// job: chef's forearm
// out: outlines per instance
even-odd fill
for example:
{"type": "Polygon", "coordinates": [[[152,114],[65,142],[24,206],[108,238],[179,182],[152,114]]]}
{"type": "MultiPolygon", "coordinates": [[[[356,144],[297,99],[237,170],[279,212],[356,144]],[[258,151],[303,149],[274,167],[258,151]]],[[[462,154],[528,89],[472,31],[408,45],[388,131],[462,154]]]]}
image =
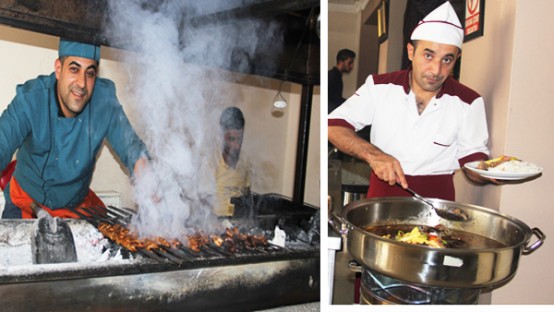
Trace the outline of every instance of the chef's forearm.
{"type": "Polygon", "coordinates": [[[362,160],[370,164],[373,158],[379,154],[383,154],[381,150],[372,144],[358,136],[354,130],[345,127],[337,126],[328,126],[328,139],[334,146],[342,152],[362,160]]]}

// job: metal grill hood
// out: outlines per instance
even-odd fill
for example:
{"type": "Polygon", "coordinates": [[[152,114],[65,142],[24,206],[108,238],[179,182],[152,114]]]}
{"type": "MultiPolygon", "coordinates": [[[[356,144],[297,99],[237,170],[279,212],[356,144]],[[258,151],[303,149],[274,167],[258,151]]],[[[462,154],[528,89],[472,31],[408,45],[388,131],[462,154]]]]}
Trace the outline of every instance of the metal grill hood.
{"type": "MultiPolygon", "coordinates": [[[[181,23],[183,27],[213,24],[225,25],[249,18],[254,18],[278,23],[283,30],[283,45],[281,53],[276,55],[270,51],[257,50],[255,54],[245,54],[240,51],[232,54],[234,58],[230,64],[242,64],[240,67],[232,65],[225,69],[231,71],[268,77],[308,85],[319,85],[320,42],[317,32],[318,25],[317,20],[320,11],[319,0],[297,0],[293,1],[271,0],[241,1],[247,5],[231,7],[222,1],[222,6],[228,9],[201,14],[193,12],[183,17],[181,23]],[[255,65],[269,56],[276,66],[269,70],[255,65]]],[[[117,48],[121,48],[123,43],[120,38],[115,38],[104,28],[111,23],[108,7],[111,0],[59,0],[55,1],[35,0],[6,0],[0,2],[0,24],[60,37],[117,48]]],[[[154,12],[163,1],[148,1],[148,8],[154,12]]]]}

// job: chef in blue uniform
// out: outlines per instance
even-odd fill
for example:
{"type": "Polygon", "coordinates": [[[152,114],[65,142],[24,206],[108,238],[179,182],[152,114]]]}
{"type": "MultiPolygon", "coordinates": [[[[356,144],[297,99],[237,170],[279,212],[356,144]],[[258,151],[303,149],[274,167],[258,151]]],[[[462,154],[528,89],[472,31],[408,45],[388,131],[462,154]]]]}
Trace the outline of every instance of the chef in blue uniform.
{"type": "Polygon", "coordinates": [[[0,117],[0,168],[6,167],[17,150],[15,170],[4,190],[6,204],[2,216],[4,218],[32,218],[33,214],[30,206],[34,201],[55,216],[64,217],[78,217],[66,208],[85,206],[105,207],[101,200],[89,189],[97,157],[104,139],[111,145],[112,149],[132,175],[140,174],[147,166],[147,151],[144,143],[135,133],[116,96],[115,85],[111,80],[98,77],[100,54],[100,46],[61,39],[59,45],[59,57],[55,62],[55,71],[48,76],[40,76],[17,86],[15,97],[0,117]]]}

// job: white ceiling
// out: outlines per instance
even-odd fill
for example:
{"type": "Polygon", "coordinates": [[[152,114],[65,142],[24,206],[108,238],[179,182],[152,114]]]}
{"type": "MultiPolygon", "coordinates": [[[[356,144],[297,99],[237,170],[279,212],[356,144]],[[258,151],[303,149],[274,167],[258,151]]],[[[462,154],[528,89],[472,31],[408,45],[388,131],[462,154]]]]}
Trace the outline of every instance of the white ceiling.
{"type": "Polygon", "coordinates": [[[328,2],[328,7],[329,11],[337,11],[352,12],[357,12],[364,8],[370,0],[327,0],[328,2]]]}
{"type": "Polygon", "coordinates": [[[360,2],[362,1],[358,0],[328,0],[328,3],[332,4],[347,5],[356,5],[360,2]]]}

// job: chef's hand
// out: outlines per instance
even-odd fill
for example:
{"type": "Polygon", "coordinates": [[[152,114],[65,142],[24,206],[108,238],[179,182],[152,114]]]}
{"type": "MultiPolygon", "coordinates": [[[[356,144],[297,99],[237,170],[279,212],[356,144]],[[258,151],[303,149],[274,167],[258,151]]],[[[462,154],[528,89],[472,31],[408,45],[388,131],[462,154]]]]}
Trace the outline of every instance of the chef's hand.
{"type": "Polygon", "coordinates": [[[149,163],[146,157],[140,157],[135,163],[133,170],[136,177],[140,177],[145,174],[146,171],[151,169],[150,168],[149,163]]]}
{"type": "MultiPolygon", "coordinates": [[[[152,168],[147,158],[145,157],[140,157],[135,163],[133,170],[136,178],[140,178],[144,176],[149,177],[157,178],[157,176],[152,172],[152,168]]],[[[155,187],[151,195],[151,200],[155,203],[161,203],[161,192],[159,188],[160,183],[154,183],[155,187]]]]}
{"type": "Polygon", "coordinates": [[[473,171],[466,168],[462,169],[468,179],[473,182],[481,185],[489,183],[497,185],[501,185],[505,184],[505,180],[500,180],[492,178],[488,178],[484,177],[473,171]]]}
{"type": "Polygon", "coordinates": [[[358,136],[354,130],[350,128],[339,126],[328,126],[328,137],[330,142],[341,151],[347,154],[363,160],[369,164],[378,178],[386,182],[391,186],[398,182],[405,189],[408,185],[401,166],[398,160],[382,151],[376,146],[358,136]]]}
{"type": "Polygon", "coordinates": [[[369,163],[373,171],[378,178],[386,182],[392,187],[395,183],[399,183],[403,188],[407,188],[408,184],[404,174],[401,166],[398,160],[392,156],[382,152],[373,155],[369,163]]]}

